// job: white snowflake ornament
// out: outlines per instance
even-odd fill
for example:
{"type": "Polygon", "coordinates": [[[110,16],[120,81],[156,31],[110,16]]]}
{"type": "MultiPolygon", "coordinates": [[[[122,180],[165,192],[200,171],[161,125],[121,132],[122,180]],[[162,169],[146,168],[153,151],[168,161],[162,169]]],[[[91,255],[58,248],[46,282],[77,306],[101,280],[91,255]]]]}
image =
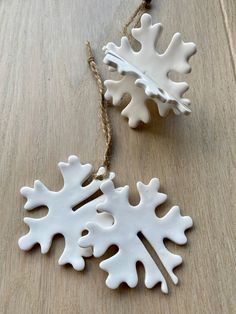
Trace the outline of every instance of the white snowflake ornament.
{"type": "Polygon", "coordinates": [[[105,94],[105,98],[112,101],[113,105],[119,104],[124,94],[130,94],[131,100],[127,107],[122,111],[122,115],[129,119],[129,126],[135,128],[140,121],[147,123],[150,119],[150,115],[145,102],[149,99],[156,101],[159,112],[161,116],[166,116],[171,108],[176,115],[182,113],[187,114],[191,112],[189,107],[190,103],[189,99],[183,98],[183,95],[189,87],[186,82],[175,82],[170,79],[169,74],[172,70],[182,74],[191,72],[191,68],[188,62],[189,58],[196,52],[196,47],[194,43],[183,43],[180,33],[175,33],[167,49],[163,54],[159,54],[156,50],[156,44],[161,35],[162,29],[162,23],[152,24],[152,20],[150,15],[146,13],[141,16],[141,27],[132,29],[132,35],[141,45],[141,49],[137,52],[133,50],[127,37],[122,37],[120,47],[111,42],[104,47],[105,53],[104,63],[108,65],[111,69],[115,69],[125,77],[119,81],[107,80],[104,83],[107,89],[105,94]]]}
{"type": "MultiPolygon", "coordinates": [[[[79,270],[84,269],[85,263],[83,257],[87,257],[92,255],[92,248],[81,248],[78,244],[78,239],[82,236],[82,232],[85,228],[88,221],[92,221],[105,226],[111,225],[113,221],[111,216],[103,213],[98,214],[96,210],[96,205],[103,201],[103,195],[87,203],[73,212],[73,208],[91,196],[100,189],[101,184],[106,180],[101,181],[94,179],[88,185],[84,185],[84,183],[92,173],[92,166],[89,164],[82,165],[77,156],[69,156],[68,163],[60,162],[58,165],[64,180],[64,186],[60,191],[56,192],[48,190],[46,186],[38,180],[34,183],[34,188],[26,187],[21,188],[21,194],[28,199],[24,207],[26,210],[31,210],[40,206],[46,206],[48,209],[48,214],[44,217],[37,219],[27,217],[23,220],[30,228],[29,232],[18,240],[18,245],[23,250],[30,250],[36,243],[40,244],[43,255],[49,251],[54,235],[59,234],[63,235],[65,240],[65,248],[59,260],[59,265],[70,263],[74,269],[79,270]]],[[[110,173],[109,180],[114,178],[114,173],[110,173]]],[[[99,174],[101,174],[104,169],[100,167],[99,174]]]]}
{"type": "Polygon", "coordinates": [[[182,263],[182,258],[170,252],[164,245],[163,240],[168,239],[177,244],[182,245],[186,243],[187,239],[185,235],[185,230],[191,227],[193,223],[191,218],[187,216],[181,216],[179,206],[174,206],[164,217],[158,218],[155,213],[155,208],[164,202],[168,196],[158,192],[159,184],[159,180],[154,177],[147,186],[138,181],[137,186],[140,197],[140,203],[134,206],[129,203],[129,187],[125,186],[119,190],[115,189],[111,181],[105,182],[101,185],[101,189],[105,197],[104,201],[97,205],[98,211],[106,212],[112,215],[114,219],[114,225],[105,228],[93,222],[88,223],[87,226],[89,233],[78,240],[81,247],[87,247],[93,246],[93,253],[96,258],[102,256],[111,245],[116,245],[119,249],[116,254],[100,263],[100,267],[109,273],[106,282],[107,286],[113,289],[117,288],[122,282],[126,282],[130,287],[136,287],[138,280],[136,265],[138,261],[143,264],[145,271],[145,284],[147,288],[151,288],[160,282],[162,293],[168,293],[168,288],[165,278],[137,234],[141,232],[151,245],[174,283],[177,284],[178,279],[172,270],[177,266],[182,263]]]}

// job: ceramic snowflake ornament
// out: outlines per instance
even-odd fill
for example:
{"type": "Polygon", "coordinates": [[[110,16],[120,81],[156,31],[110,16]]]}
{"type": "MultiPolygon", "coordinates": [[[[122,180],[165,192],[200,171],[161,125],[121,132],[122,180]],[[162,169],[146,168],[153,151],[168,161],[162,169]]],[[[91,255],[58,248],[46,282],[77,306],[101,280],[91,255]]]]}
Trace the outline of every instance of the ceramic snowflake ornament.
{"type": "Polygon", "coordinates": [[[166,200],[167,196],[158,192],[159,184],[159,180],[154,177],[147,186],[138,181],[137,186],[140,197],[140,203],[133,207],[129,202],[129,186],[124,187],[116,191],[112,182],[105,182],[101,185],[101,189],[105,197],[104,201],[97,205],[97,210],[109,213],[114,217],[114,223],[112,226],[105,228],[93,222],[88,223],[87,227],[90,232],[79,240],[80,246],[85,247],[93,246],[94,256],[98,257],[102,256],[111,245],[116,245],[119,249],[116,254],[100,263],[100,267],[109,273],[106,282],[107,286],[113,289],[117,288],[122,282],[126,282],[130,287],[135,287],[138,281],[136,264],[139,260],[143,265],[145,269],[145,283],[146,287],[151,288],[155,285],[160,282],[162,292],[167,293],[168,289],[166,281],[160,270],[138,236],[140,232],[146,238],[153,248],[174,283],[177,284],[178,279],[172,270],[177,266],[182,263],[182,258],[170,252],[164,245],[163,240],[168,239],[177,244],[182,245],[186,243],[187,239],[184,231],[192,226],[192,219],[187,216],[181,216],[179,207],[175,206],[162,218],[157,217],[155,213],[155,208],[166,200]]]}
{"type": "MultiPolygon", "coordinates": [[[[81,248],[78,244],[78,239],[82,236],[82,232],[85,228],[88,221],[92,221],[105,226],[111,225],[113,221],[112,217],[107,214],[98,214],[96,210],[96,205],[103,201],[103,195],[91,201],[74,211],[73,208],[91,196],[100,189],[101,184],[105,181],[94,180],[86,186],[84,183],[92,173],[92,166],[89,164],[82,165],[77,156],[69,156],[68,163],[60,162],[58,165],[64,180],[64,186],[60,191],[56,192],[48,190],[46,186],[40,181],[35,181],[33,188],[25,187],[21,188],[21,194],[27,198],[24,209],[31,210],[40,206],[46,206],[48,209],[48,214],[44,217],[37,219],[27,217],[23,219],[30,229],[28,233],[19,239],[19,247],[23,250],[29,250],[37,243],[39,243],[43,254],[49,251],[54,235],[59,234],[63,235],[65,240],[65,248],[59,260],[60,265],[69,263],[77,270],[81,270],[85,267],[84,257],[91,256],[92,252],[91,248],[81,248]]],[[[110,173],[110,177],[108,181],[114,178],[114,173],[110,173]]],[[[100,175],[104,169],[100,167],[99,171],[100,175]]]]}
{"type": "Polygon", "coordinates": [[[150,120],[150,115],[145,102],[150,99],[154,100],[157,104],[158,109],[161,116],[166,116],[171,108],[176,115],[182,113],[187,114],[191,112],[189,107],[190,103],[189,99],[184,98],[183,95],[187,90],[189,86],[186,82],[176,82],[170,79],[169,74],[172,70],[181,73],[179,74],[189,73],[191,68],[188,62],[189,58],[196,52],[196,47],[194,43],[186,43],[182,41],[180,32],[175,34],[165,52],[161,54],[156,51],[156,44],[161,36],[162,28],[162,23],[152,24],[151,15],[144,13],[141,18],[141,27],[132,29],[132,35],[141,45],[140,51],[134,51],[131,46],[127,37],[122,37],[120,47],[111,42],[104,47],[105,53],[104,61],[110,68],[115,69],[124,76],[120,81],[106,80],[104,83],[107,89],[105,94],[105,98],[112,101],[113,105],[119,104],[124,94],[130,94],[131,100],[127,107],[122,111],[122,115],[129,119],[129,126],[135,128],[140,121],[146,123],[150,120]]]}

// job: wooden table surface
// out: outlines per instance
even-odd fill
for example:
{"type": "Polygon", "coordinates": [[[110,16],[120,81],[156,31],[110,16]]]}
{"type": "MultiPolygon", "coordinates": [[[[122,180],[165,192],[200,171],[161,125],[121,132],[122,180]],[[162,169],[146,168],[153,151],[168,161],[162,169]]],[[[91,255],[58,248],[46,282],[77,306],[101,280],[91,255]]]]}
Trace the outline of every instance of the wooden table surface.
{"type": "MultiPolygon", "coordinates": [[[[114,137],[112,168],[116,173],[115,181],[118,186],[130,184],[132,202],[138,201],[136,183],[139,179],[147,183],[153,177],[160,177],[162,191],[168,194],[168,201],[159,214],[164,214],[173,204],[179,204],[184,214],[193,217],[195,226],[188,234],[189,241],[186,246],[180,247],[167,243],[170,249],[183,257],[185,263],[175,271],[181,282],[177,287],[168,280],[170,291],[168,296],[161,293],[159,286],[152,290],[145,289],[143,282],[144,270],[139,268],[140,280],[136,290],[124,286],[114,291],[105,286],[106,273],[97,267],[101,259],[89,258],[85,272],[77,272],[70,267],[61,267],[56,263],[65,245],[62,237],[56,238],[49,253],[42,256],[38,247],[29,252],[19,251],[17,239],[28,230],[22,219],[27,213],[23,210],[24,200],[18,191],[22,185],[32,186],[34,179],[40,179],[53,190],[59,189],[63,182],[57,167],[57,161],[66,161],[70,154],[78,154],[84,164],[88,162],[98,167],[104,151],[104,141],[98,119],[98,93],[86,61],[84,41],[90,39],[104,78],[112,77],[102,62],[104,44],[111,40],[119,43],[122,27],[140,1],[102,0],[2,0],[0,4],[0,108],[1,112],[0,135],[0,185],[1,212],[0,247],[1,259],[0,312],[5,314],[68,313],[220,313],[235,313],[236,303],[235,289],[236,245],[235,191],[236,183],[236,123],[236,2],[232,0],[155,0],[151,12],[154,21],[163,22],[164,30],[160,43],[160,51],[164,50],[174,32],[182,32],[185,41],[195,41],[199,52],[190,60],[193,70],[187,79],[191,87],[187,95],[192,101],[192,113],[189,117],[171,115],[164,119],[159,117],[155,106],[151,107],[152,122],[135,130],[129,128],[126,120],[120,116],[120,109],[110,108],[114,137]]],[[[27,216],[40,217],[47,212],[43,209],[31,212],[27,216]]]]}

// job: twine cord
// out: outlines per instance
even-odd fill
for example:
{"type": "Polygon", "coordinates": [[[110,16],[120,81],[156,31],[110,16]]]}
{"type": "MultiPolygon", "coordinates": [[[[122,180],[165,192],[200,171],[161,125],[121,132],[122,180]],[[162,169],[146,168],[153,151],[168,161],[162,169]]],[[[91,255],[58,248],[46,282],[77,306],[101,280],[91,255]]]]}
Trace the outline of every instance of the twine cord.
{"type": "MultiPolygon", "coordinates": [[[[108,103],[104,96],[104,86],[102,78],[98,67],[95,61],[92,51],[91,45],[89,41],[86,42],[87,54],[88,58],[87,60],[91,71],[96,81],[98,89],[99,95],[99,114],[101,121],[102,129],[104,134],[105,140],[105,150],[102,165],[105,169],[104,173],[100,174],[95,173],[93,176],[95,179],[102,180],[108,177],[111,162],[112,140],[112,131],[108,113],[108,103]]],[[[146,10],[150,8],[151,0],[143,0],[141,3],[130,17],[128,21],[125,25],[123,29],[123,35],[127,36],[130,40],[131,35],[128,31],[129,26],[133,23],[135,28],[140,20],[141,16],[146,10]]]]}
{"type": "Polygon", "coordinates": [[[143,0],[142,3],[141,3],[130,17],[125,25],[124,25],[122,33],[124,37],[125,35],[130,41],[131,39],[131,34],[128,30],[129,26],[133,23],[134,23],[134,27],[135,29],[138,25],[141,17],[143,13],[147,11],[147,9],[150,9],[151,4],[151,0],[143,0]]]}
{"type": "Polygon", "coordinates": [[[107,177],[110,165],[110,155],[112,147],[112,132],[107,109],[108,104],[104,96],[104,87],[100,72],[96,63],[92,52],[91,45],[89,41],[87,41],[86,44],[88,59],[88,63],[96,81],[99,93],[99,113],[102,125],[102,129],[105,137],[105,149],[102,166],[105,168],[105,172],[103,174],[99,175],[95,174],[95,178],[99,180],[101,180],[107,177]]]}

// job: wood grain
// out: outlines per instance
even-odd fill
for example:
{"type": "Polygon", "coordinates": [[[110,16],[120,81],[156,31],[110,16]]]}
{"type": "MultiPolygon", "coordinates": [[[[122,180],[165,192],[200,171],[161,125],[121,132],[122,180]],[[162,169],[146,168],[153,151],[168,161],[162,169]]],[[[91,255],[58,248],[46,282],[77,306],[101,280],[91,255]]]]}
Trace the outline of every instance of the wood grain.
{"type": "Polygon", "coordinates": [[[222,13],[224,25],[228,42],[229,49],[230,51],[230,55],[234,71],[235,78],[236,76],[236,43],[235,39],[236,33],[236,2],[232,0],[220,0],[220,5],[222,13]]]}
{"type": "MultiPolygon", "coordinates": [[[[201,0],[155,1],[151,13],[155,21],[161,21],[165,27],[159,50],[164,50],[174,32],[181,31],[186,41],[191,40],[197,43],[198,53],[192,60],[193,71],[188,80],[191,86],[188,96],[192,101],[192,115],[188,117],[170,116],[164,120],[159,117],[156,108],[151,108],[153,118],[151,123],[136,130],[130,130],[125,119],[120,116],[120,111],[112,108],[110,112],[114,136],[114,154],[111,166],[116,173],[116,185],[130,184],[133,203],[138,200],[135,185],[139,179],[146,183],[154,176],[161,178],[162,190],[168,194],[169,200],[162,210],[161,215],[173,204],[180,204],[183,213],[193,217],[196,227],[188,233],[190,243],[185,247],[169,246],[172,250],[184,257],[184,265],[175,271],[181,280],[177,287],[170,283],[170,295],[164,296],[158,287],[152,290],[145,289],[143,283],[144,271],[140,268],[140,284],[133,290],[123,287],[111,292],[105,285],[106,274],[98,268],[99,260],[88,259],[86,272],[77,272],[68,267],[59,267],[56,262],[64,246],[63,238],[56,238],[49,254],[41,255],[38,247],[26,254],[18,249],[17,240],[27,229],[22,220],[25,215],[23,208],[24,201],[19,192],[21,185],[32,185],[34,179],[39,178],[52,189],[60,189],[62,180],[56,167],[58,161],[65,160],[71,153],[78,154],[83,162],[89,162],[98,168],[104,149],[104,142],[98,120],[98,96],[95,83],[87,67],[84,45],[85,40],[89,39],[93,45],[96,58],[101,66],[103,77],[111,77],[102,63],[102,46],[110,39],[118,43],[122,26],[140,1],[108,0],[80,0],[2,0],[0,4],[0,108],[1,112],[0,137],[0,197],[1,201],[0,260],[1,279],[0,292],[0,312],[5,314],[56,313],[234,313],[236,306],[235,290],[236,224],[235,211],[236,163],[235,126],[236,116],[235,59],[235,5],[233,0],[209,1],[201,0]]],[[[29,215],[36,217],[43,215],[45,211],[36,211],[29,215]]]]}

